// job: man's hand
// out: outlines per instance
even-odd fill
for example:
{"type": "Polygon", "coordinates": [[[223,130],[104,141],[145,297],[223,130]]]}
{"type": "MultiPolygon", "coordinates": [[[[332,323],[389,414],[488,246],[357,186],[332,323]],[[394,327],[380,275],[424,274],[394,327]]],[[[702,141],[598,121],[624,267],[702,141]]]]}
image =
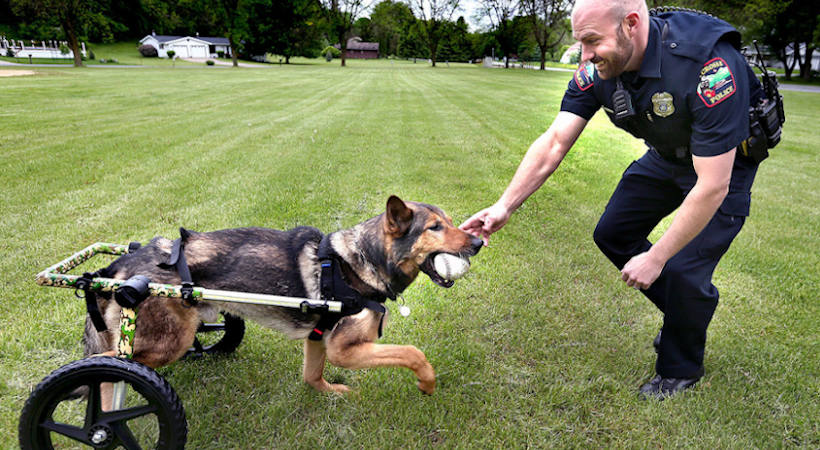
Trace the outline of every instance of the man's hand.
{"type": "Polygon", "coordinates": [[[648,289],[660,274],[666,262],[651,255],[651,250],[635,256],[629,260],[622,270],[622,279],[629,286],[638,289],[648,289]]]}
{"type": "Polygon", "coordinates": [[[488,245],[490,235],[504,226],[507,222],[511,213],[502,205],[498,203],[484,209],[475,214],[458,227],[472,235],[482,237],[485,246],[488,245]]]}

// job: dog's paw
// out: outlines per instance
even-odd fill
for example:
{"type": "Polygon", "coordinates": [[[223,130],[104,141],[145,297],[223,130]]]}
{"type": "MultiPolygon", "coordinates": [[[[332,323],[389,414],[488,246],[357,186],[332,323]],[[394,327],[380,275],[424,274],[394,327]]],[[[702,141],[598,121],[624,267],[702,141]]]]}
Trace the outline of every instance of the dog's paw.
{"type": "Polygon", "coordinates": [[[328,391],[337,393],[341,394],[345,394],[351,392],[352,390],[347,385],[341,384],[328,384],[329,389],[328,390],[328,391]]]}
{"type": "Polygon", "coordinates": [[[418,389],[423,393],[428,395],[432,395],[435,389],[435,380],[429,381],[422,381],[420,380],[417,384],[418,389]]]}

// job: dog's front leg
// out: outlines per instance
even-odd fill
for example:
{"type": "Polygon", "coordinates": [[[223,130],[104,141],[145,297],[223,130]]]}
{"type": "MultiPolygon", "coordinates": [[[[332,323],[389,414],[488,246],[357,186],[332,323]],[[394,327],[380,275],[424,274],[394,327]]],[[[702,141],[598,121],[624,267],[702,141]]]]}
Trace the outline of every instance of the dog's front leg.
{"type": "Polygon", "coordinates": [[[348,344],[331,339],[328,344],[328,356],[331,363],[337,366],[349,369],[359,369],[375,367],[403,367],[412,370],[419,380],[417,385],[420,390],[427,394],[432,394],[435,388],[435,371],[424,355],[419,349],[411,345],[386,345],[367,342],[348,344]]]}
{"type": "Polygon", "coordinates": [[[313,341],[309,339],[305,339],[304,350],[303,377],[305,382],[320,391],[329,391],[343,393],[350,391],[350,388],[342,384],[332,384],[327,382],[323,377],[323,372],[325,364],[326,354],[324,343],[321,341],[313,341]]]}

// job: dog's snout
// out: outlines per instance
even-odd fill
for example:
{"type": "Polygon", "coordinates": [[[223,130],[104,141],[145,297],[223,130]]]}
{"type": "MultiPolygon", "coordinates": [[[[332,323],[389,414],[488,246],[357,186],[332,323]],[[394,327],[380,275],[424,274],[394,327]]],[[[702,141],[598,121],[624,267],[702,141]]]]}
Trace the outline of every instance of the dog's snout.
{"type": "Polygon", "coordinates": [[[479,251],[483,246],[483,240],[480,238],[472,235],[471,240],[471,247],[474,254],[477,254],[479,251]]]}

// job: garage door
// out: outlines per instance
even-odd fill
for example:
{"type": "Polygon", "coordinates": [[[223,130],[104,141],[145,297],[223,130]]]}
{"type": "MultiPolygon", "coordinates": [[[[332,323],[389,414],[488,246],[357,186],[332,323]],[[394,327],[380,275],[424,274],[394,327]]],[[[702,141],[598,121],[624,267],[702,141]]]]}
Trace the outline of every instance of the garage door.
{"type": "Polygon", "coordinates": [[[208,58],[208,49],[206,45],[194,45],[193,43],[190,47],[191,53],[191,57],[198,58],[208,58]]]}
{"type": "Polygon", "coordinates": [[[182,58],[186,58],[190,57],[188,50],[188,46],[184,45],[174,45],[172,49],[175,51],[177,57],[182,58]]]}

